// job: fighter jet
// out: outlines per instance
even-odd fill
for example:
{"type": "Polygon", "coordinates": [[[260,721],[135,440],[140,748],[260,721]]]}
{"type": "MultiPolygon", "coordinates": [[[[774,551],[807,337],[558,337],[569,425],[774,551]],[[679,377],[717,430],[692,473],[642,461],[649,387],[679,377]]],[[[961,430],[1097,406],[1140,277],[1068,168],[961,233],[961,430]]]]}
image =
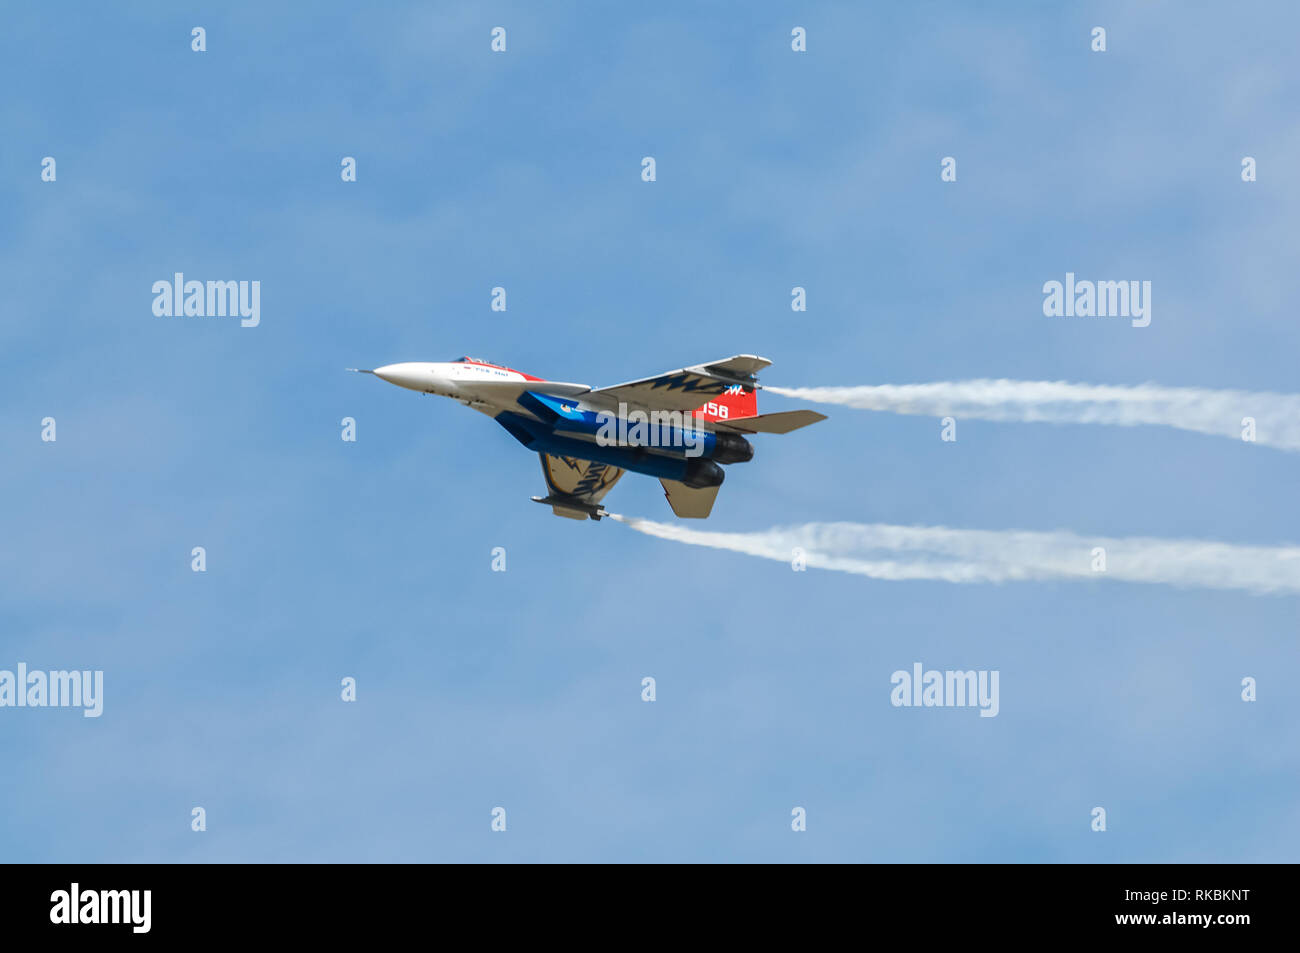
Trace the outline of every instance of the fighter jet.
{"type": "Polygon", "coordinates": [[[758,433],[784,434],[827,418],[807,408],[759,416],[756,403],[757,373],[772,362],[753,355],[737,355],[726,359],[684,368],[651,377],[603,388],[553,381],[468,356],[447,362],[406,362],[360,371],[413,391],[452,398],[495,419],[520,444],[539,455],[548,493],[532,500],[551,506],[554,515],[579,520],[603,518],[602,499],[627,470],[659,478],[672,511],[682,518],[708,518],[726,474],[721,466],[750,461],[755,450],[746,437],[758,433]]]}

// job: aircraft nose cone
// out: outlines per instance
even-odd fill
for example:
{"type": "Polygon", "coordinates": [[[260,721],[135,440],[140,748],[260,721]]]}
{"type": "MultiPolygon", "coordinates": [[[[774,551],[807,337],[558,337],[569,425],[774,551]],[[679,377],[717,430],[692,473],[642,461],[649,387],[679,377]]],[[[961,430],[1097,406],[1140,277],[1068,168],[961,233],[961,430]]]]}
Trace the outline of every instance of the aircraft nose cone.
{"type": "Polygon", "coordinates": [[[420,365],[409,363],[387,365],[376,369],[372,373],[383,380],[401,387],[421,391],[428,389],[429,381],[428,376],[420,365]]]}

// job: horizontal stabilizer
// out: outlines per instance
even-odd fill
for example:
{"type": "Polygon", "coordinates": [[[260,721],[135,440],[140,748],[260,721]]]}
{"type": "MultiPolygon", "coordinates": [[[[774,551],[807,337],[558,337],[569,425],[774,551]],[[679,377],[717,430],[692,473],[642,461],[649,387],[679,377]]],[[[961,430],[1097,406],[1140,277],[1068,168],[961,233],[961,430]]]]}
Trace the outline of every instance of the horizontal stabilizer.
{"type": "Polygon", "coordinates": [[[710,514],[719,491],[720,484],[703,488],[691,488],[680,482],[664,479],[660,479],[667,499],[676,516],[684,518],[707,518],[710,514]]]}
{"type": "Polygon", "coordinates": [[[737,418],[715,421],[715,427],[720,430],[726,430],[744,433],[758,433],[783,434],[827,419],[826,415],[807,409],[800,409],[745,418],[737,418]]]}

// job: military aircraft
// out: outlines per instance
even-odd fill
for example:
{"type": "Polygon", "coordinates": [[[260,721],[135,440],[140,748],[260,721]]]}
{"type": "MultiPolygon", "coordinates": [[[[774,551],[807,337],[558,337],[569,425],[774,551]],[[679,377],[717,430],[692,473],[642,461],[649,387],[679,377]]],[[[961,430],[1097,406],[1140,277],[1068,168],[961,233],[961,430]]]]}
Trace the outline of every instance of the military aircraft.
{"type": "Polygon", "coordinates": [[[605,516],[601,501],[626,470],[659,478],[672,511],[680,518],[708,518],[725,475],[722,466],[751,460],[754,448],[745,436],[760,433],[784,434],[827,418],[808,409],[758,415],[756,374],[772,362],[753,355],[738,355],[604,388],[548,380],[467,356],[454,361],[397,363],[370,370],[351,369],[418,392],[452,398],[490,416],[527,448],[539,454],[548,493],[532,500],[551,506],[555,515],[580,520],[605,516]]]}

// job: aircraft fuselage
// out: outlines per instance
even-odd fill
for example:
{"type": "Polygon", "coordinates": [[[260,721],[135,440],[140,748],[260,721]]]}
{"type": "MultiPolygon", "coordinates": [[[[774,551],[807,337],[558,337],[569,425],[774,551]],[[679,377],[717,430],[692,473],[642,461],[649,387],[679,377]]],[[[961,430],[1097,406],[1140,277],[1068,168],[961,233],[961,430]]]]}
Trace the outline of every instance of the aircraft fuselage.
{"type": "Polygon", "coordinates": [[[374,375],[405,388],[456,399],[492,417],[530,451],[599,462],[653,477],[678,481],[693,487],[716,486],[724,480],[720,464],[749,461],[753,454],[752,443],[737,434],[715,432],[691,413],[651,410],[590,398],[587,386],[548,381],[494,365],[461,362],[396,364],[376,369],[374,375]]]}

